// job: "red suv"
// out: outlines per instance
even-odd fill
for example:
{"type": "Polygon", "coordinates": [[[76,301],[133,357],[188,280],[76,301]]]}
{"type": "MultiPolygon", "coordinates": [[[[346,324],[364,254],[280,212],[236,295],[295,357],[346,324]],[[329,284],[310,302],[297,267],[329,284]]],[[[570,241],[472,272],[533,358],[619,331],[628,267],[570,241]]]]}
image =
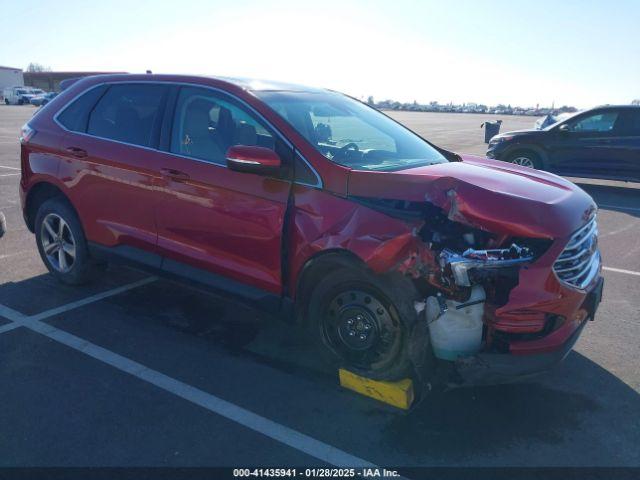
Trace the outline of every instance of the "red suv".
{"type": "Polygon", "coordinates": [[[332,362],[373,378],[396,379],[415,369],[447,367],[456,378],[467,382],[500,381],[546,369],[567,355],[588,319],[593,319],[602,292],[594,201],[569,181],[548,173],[468,155],[458,155],[435,146],[371,107],[337,92],[290,85],[243,80],[166,75],[109,75],[89,77],[75,82],[43,108],[23,128],[21,139],[21,198],[26,225],[35,233],[38,249],[49,271],[66,284],[84,283],[102,262],[119,260],[223,290],[269,309],[284,311],[307,326],[323,352],[332,362]]]}

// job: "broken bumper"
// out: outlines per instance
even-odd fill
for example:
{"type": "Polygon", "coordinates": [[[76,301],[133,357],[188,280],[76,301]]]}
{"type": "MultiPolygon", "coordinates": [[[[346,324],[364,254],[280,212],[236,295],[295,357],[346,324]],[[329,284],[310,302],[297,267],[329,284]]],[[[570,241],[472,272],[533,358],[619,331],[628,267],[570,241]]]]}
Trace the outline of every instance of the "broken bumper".
{"type": "MultiPolygon", "coordinates": [[[[573,331],[565,341],[552,350],[534,354],[494,353],[480,353],[471,357],[461,358],[455,362],[455,370],[463,384],[472,385],[507,383],[532,376],[549,370],[560,362],[569,354],[589,320],[594,320],[596,311],[601,299],[604,280],[600,277],[595,286],[586,297],[583,305],[589,312],[588,319],[573,327],[573,331]]],[[[568,324],[565,328],[572,328],[568,324]]]]}
{"type": "Polygon", "coordinates": [[[584,328],[586,321],[584,321],[559,350],[535,355],[517,356],[509,354],[491,353],[484,353],[458,360],[455,365],[456,370],[464,384],[474,385],[508,383],[541,373],[550,369],[563,360],[570,352],[584,328]]]}

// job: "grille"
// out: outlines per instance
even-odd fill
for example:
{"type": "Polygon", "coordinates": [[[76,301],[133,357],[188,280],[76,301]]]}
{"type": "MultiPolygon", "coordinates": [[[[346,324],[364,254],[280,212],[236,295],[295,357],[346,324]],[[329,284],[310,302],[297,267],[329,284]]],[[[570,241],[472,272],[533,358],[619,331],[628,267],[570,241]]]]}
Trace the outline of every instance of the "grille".
{"type": "Polygon", "coordinates": [[[567,245],[554,264],[554,270],[559,279],[563,282],[577,288],[582,289],[586,287],[593,279],[598,274],[601,261],[600,254],[597,245],[597,238],[598,232],[596,219],[595,215],[588,223],[573,234],[567,245]]]}

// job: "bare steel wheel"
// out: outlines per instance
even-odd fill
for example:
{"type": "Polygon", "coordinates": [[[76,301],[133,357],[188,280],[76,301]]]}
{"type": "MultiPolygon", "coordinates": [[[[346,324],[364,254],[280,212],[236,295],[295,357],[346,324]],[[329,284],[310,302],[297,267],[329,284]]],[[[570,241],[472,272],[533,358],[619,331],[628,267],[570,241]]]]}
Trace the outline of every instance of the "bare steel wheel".
{"type": "Polygon", "coordinates": [[[321,355],[334,367],[344,367],[359,374],[378,379],[399,379],[406,375],[410,365],[408,354],[408,337],[415,319],[415,311],[412,300],[399,289],[400,285],[360,267],[337,269],[326,275],[313,289],[308,307],[310,331],[321,355]]]}
{"type": "Polygon", "coordinates": [[[394,354],[397,350],[401,335],[400,326],[398,320],[393,318],[388,303],[383,300],[378,292],[364,291],[356,287],[352,289],[346,288],[335,295],[323,313],[322,332],[324,342],[339,357],[354,366],[365,369],[378,362],[388,355],[394,354]]]}
{"type": "Polygon", "coordinates": [[[59,280],[67,284],[76,285],[85,283],[95,271],[95,264],[89,256],[87,244],[82,227],[76,213],[65,198],[56,197],[45,201],[38,209],[35,221],[36,242],[42,259],[49,271],[59,280]]]}
{"type": "Polygon", "coordinates": [[[73,267],[76,257],[76,242],[69,226],[57,213],[50,213],[42,220],[40,239],[41,244],[47,258],[54,269],[61,273],[69,272],[73,267]]]}

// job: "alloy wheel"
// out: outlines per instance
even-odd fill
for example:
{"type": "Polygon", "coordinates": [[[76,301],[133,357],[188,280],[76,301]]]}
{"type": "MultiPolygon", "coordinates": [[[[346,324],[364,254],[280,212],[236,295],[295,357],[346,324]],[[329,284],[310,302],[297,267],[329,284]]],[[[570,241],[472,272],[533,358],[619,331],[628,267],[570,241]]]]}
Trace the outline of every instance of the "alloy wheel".
{"type": "Polygon", "coordinates": [[[76,242],[69,226],[65,220],[57,214],[53,213],[49,213],[42,222],[40,235],[42,248],[50,265],[57,271],[61,273],[69,272],[73,268],[76,258],[76,242]]]}
{"type": "Polygon", "coordinates": [[[534,164],[533,160],[528,157],[524,156],[520,156],[511,160],[511,163],[531,168],[535,168],[535,164],[534,164]]]}

